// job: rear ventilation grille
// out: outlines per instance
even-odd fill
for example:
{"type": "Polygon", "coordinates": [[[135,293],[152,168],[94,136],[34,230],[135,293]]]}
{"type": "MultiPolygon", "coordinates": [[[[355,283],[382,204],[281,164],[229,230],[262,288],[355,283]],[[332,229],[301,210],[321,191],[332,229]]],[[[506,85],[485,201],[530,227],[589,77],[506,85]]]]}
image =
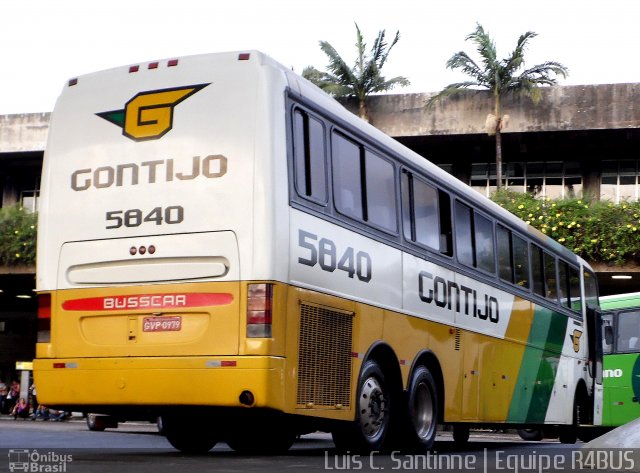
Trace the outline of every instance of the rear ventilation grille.
{"type": "Polygon", "coordinates": [[[299,354],[298,371],[297,404],[302,407],[349,407],[351,379],[353,313],[310,304],[302,303],[300,311],[299,354]]]}

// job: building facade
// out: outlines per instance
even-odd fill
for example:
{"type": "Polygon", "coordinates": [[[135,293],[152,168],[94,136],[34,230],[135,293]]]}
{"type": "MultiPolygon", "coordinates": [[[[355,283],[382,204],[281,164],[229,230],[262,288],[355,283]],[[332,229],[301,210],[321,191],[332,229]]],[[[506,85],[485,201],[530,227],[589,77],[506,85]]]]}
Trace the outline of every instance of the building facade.
{"type": "MultiPolygon", "coordinates": [[[[17,204],[32,212],[37,210],[43,154],[48,130],[49,114],[25,114],[0,116],[0,207],[6,207],[17,204]]],[[[37,301],[34,294],[35,284],[35,266],[0,266],[0,383],[19,378],[16,369],[16,361],[30,361],[34,358],[37,327],[37,301]]]]}

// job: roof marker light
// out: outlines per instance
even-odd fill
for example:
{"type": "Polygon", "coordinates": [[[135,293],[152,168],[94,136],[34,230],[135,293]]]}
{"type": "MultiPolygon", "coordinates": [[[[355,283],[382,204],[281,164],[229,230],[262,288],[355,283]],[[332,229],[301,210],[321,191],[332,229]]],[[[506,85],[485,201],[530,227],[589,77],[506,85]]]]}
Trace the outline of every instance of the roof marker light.
{"type": "Polygon", "coordinates": [[[129,67],[129,73],[134,73],[139,71],[139,65],[134,65],[129,67]]]}
{"type": "Polygon", "coordinates": [[[159,65],[159,63],[157,62],[153,62],[148,64],[148,69],[157,69],[159,65]]]}
{"type": "Polygon", "coordinates": [[[240,53],[238,56],[238,60],[241,61],[249,60],[250,58],[250,53],[240,53]]]}
{"type": "Polygon", "coordinates": [[[78,79],[76,78],[72,78],[74,79],[70,79],[68,83],[69,86],[74,86],[78,83],[78,79]]]}
{"type": "Polygon", "coordinates": [[[171,59],[173,60],[169,60],[167,64],[168,67],[173,67],[178,65],[178,59],[171,59]]]}

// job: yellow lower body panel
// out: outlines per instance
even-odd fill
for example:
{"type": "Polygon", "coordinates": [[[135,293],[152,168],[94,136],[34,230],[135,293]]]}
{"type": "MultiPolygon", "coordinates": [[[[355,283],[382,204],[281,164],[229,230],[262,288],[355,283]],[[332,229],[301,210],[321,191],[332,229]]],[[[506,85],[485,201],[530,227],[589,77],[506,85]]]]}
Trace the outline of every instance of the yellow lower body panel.
{"type": "Polygon", "coordinates": [[[236,357],[99,358],[81,359],[38,359],[34,361],[35,383],[38,388],[38,400],[46,405],[61,405],[78,406],[87,405],[172,406],[189,405],[242,407],[239,399],[242,391],[250,391],[256,400],[253,406],[285,410],[284,391],[285,358],[276,357],[236,357]]]}

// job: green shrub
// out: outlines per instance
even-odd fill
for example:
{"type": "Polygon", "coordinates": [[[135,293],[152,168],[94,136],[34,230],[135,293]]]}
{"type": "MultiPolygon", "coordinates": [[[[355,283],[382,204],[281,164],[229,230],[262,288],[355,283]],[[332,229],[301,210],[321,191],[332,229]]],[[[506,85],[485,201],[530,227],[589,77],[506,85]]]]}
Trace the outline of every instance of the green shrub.
{"type": "Polygon", "coordinates": [[[491,197],[494,201],[520,218],[554,239],[589,261],[622,265],[626,263],[640,261],[640,202],[626,202],[619,204],[614,204],[607,201],[590,201],[583,199],[536,199],[531,195],[502,190],[491,197]]]}
{"type": "Polygon", "coordinates": [[[8,266],[21,265],[35,265],[36,247],[37,221],[37,215],[26,211],[20,207],[16,205],[0,208],[0,265],[8,266]]]}

